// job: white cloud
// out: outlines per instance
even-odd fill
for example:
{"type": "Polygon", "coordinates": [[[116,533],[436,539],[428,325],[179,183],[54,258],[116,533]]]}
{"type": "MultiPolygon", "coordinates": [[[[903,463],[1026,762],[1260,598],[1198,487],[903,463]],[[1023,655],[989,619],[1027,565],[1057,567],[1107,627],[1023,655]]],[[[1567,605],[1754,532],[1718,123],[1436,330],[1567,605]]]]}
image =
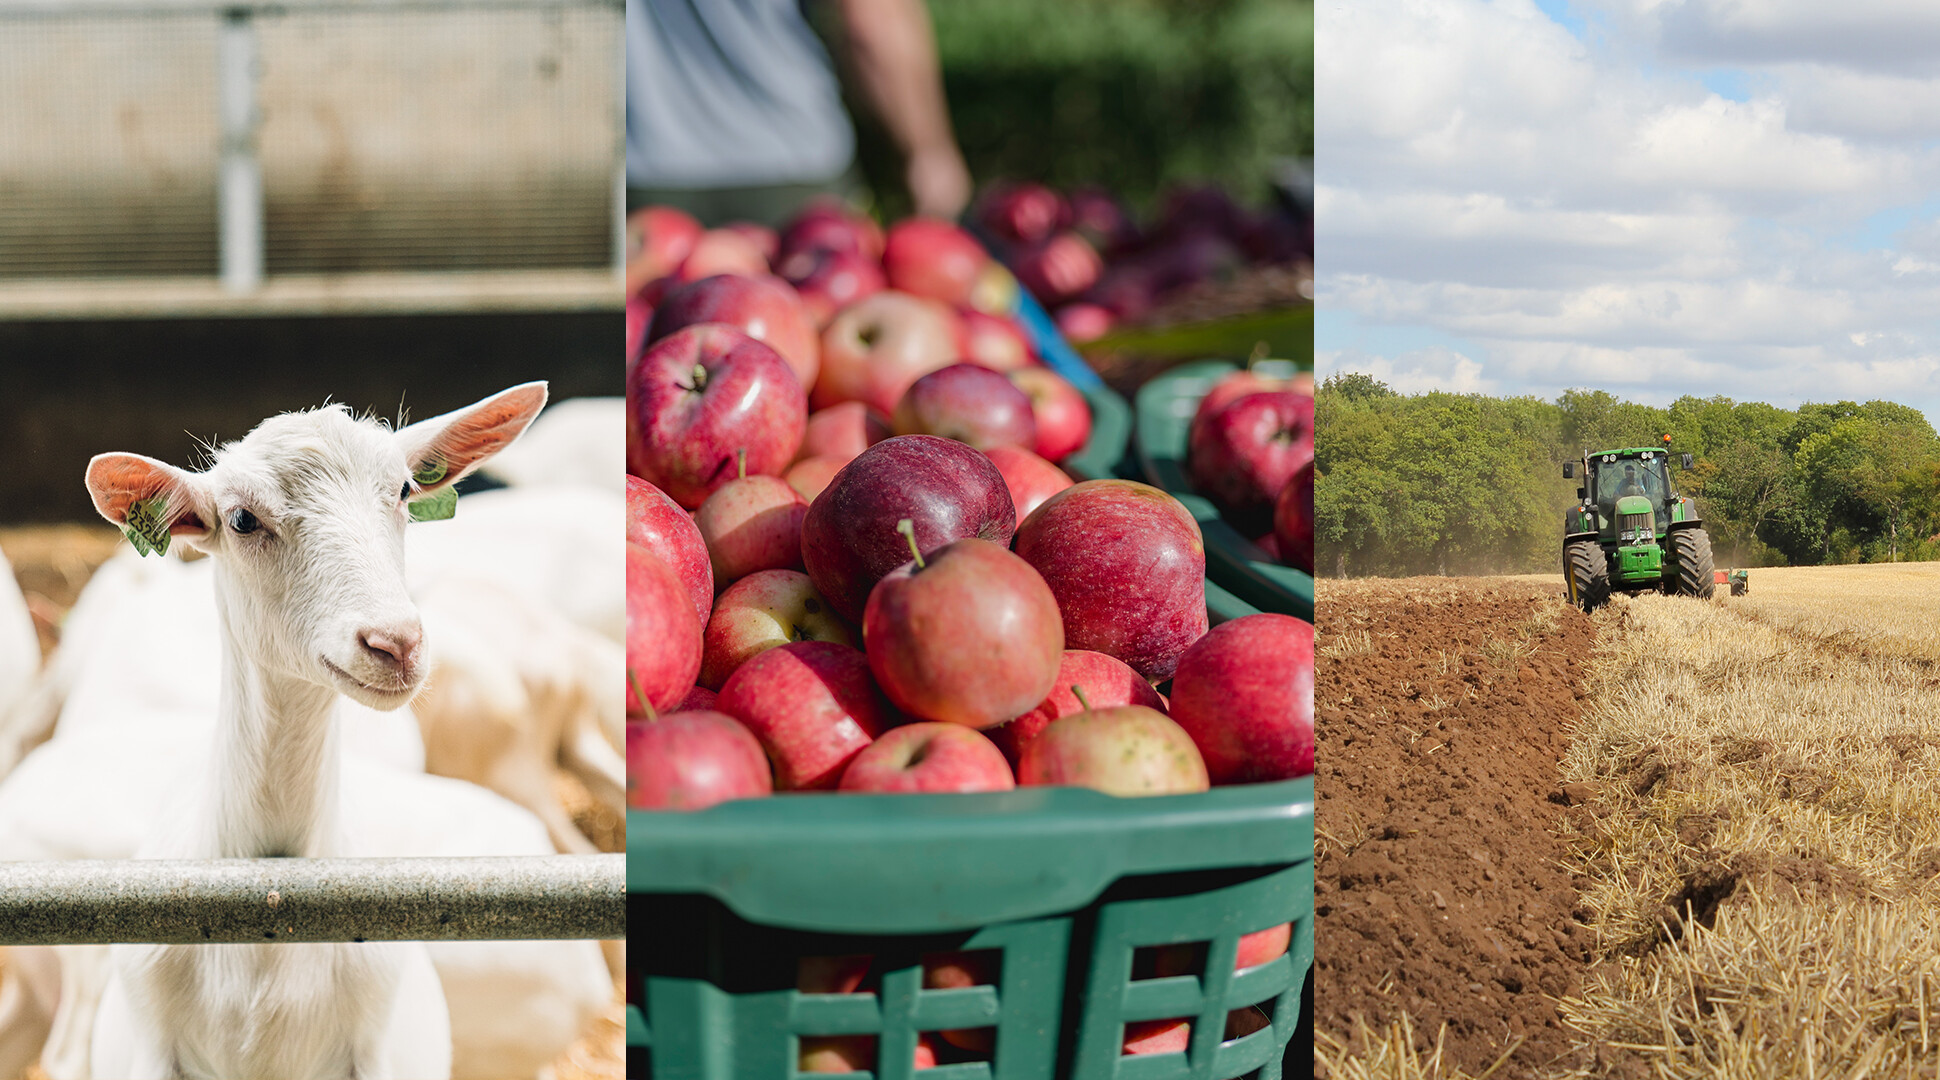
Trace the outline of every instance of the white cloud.
{"type": "Polygon", "coordinates": [[[1352,357],[1423,385],[1551,394],[1567,386],[1635,387],[1651,401],[1690,392],[1775,401],[1891,394],[1923,408],[1940,409],[1940,230],[1930,201],[1940,185],[1940,21],[1940,2],[1808,4],[1791,0],[1576,0],[1591,29],[1581,41],[1523,0],[1323,0],[1317,21],[1317,189],[1319,304],[1355,312],[1362,320],[1461,338],[1474,348],[1352,357]],[[1739,70],[1751,98],[1734,102],[1705,89],[1701,79],[1719,64],[1739,70]],[[1886,59],[1874,68],[1861,61],[1868,47],[1886,59]]]}
{"type": "Polygon", "coordinates": [[[1316,370],[1320,378],[1339,373],[1354,372],[1370,375],[1398,391],[1410,394],[1438,391],[1491,394],[1501,392],[1495,381],[1484,378],[1482,364],[1457,351],[1440,345],[1403,352],[1393,357],[1373,355],[1357,350],[1339,350],[1316,353],[1316,370]]]}

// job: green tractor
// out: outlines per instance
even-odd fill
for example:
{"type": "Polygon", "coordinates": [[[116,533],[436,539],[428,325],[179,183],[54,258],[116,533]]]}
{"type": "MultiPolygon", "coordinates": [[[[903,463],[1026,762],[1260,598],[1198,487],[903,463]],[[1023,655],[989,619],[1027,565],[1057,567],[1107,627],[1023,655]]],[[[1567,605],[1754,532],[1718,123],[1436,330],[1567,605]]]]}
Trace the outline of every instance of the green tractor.
{"type": "MultiPolygon", "coordinates": [[[[1653,591],[1710,599],[1716,586],[1711,544],[1692,499],[1679,496],[1670,484],[1668,435],[1664,447],[1625,448],[1585,454],[1581,462],[1564,463],[1562,476],[1575,479],[1578,465],[1583,469],[1578,504],[1565,514],[1563,545],[1563,569],[1571,602],[1588,612],[1606,603],[1612,591],[1632,592],[1653,591]]],[[[1679,454],[1684,469],[1691,468],[1692,454],[1679,454]]]]}

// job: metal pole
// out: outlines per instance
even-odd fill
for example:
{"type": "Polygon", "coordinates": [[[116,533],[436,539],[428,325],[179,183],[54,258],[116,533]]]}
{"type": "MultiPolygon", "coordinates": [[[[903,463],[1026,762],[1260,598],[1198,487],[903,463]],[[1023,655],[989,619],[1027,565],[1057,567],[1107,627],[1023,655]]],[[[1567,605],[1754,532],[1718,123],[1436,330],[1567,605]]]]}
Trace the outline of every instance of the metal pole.
{"type": "Polygon", "coordinates": [[[263,186],[258,151],[260,116],[257,99],[258,54],[252,10],[234,7],[223,12],[218,44],[217,72],[221,138],[221,163],[218,194],[220,227],[219,250],[221,280],[225,291],[250,293],[262,286],[264,274],[263,186]]]}
{"type": "Polygon", "coordinates": [[[425,940],[618,939],[625,937],[624,854],[584,856],[368,859],[91,860],[55,862],[0,862],[0,945],[98,944],[124,942],[171,944],[425,940]]]}

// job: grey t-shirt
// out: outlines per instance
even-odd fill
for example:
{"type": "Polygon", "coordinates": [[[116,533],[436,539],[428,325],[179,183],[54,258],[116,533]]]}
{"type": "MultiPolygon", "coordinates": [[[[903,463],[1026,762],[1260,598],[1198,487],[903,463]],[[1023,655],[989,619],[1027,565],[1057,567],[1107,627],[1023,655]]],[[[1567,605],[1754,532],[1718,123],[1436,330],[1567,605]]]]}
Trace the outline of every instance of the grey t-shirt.
{"type": "Polygon", "coordinates": [[[842,106],[830,57],[803,17],[799,0],[626,0],[626,166],[629,186],[685,189],[821,182],[843,173],[854,156],[854,131],[842,106]]]}

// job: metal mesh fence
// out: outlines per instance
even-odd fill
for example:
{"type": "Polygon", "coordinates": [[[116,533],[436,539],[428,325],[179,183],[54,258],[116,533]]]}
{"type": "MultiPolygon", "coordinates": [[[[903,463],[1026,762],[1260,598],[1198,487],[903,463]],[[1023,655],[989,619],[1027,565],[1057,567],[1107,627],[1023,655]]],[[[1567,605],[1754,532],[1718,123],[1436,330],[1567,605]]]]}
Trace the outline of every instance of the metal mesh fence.
{"type": "Polygon", "coordinates": [[[255,118],[249,145],[260,180],[260,270],[268,276],[376,272],[569,269],[607,267],[614,262],[616,181],[620,161],[621,6],[606,0],[418,4],[377,8],[289,0],[259,9],[197,5],[166,11],[0,1],[0,279],[215,275],[223,261],[219,207],[224,143],[221,106],[224,24],[246,27],[255,118]]]}

